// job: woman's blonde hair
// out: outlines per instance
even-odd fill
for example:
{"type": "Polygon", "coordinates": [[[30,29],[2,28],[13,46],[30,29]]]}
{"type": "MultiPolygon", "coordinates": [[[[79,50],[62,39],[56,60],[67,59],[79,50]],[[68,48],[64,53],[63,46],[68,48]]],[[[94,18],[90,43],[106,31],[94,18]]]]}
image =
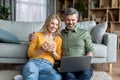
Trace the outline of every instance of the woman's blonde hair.
{"type": "Polygon", "coordinates": [[[53,14],[49,16],[48,16],[41,30],[40,31],[44,33],[47,32],[47,26],[49,26],[52,20],[53,19],[57,19],[58,21],[58,28],[56,32],[55,31],[54,36],[60,35],[61,25],[61,21],[58,15],[57,14],[53,14]]]}

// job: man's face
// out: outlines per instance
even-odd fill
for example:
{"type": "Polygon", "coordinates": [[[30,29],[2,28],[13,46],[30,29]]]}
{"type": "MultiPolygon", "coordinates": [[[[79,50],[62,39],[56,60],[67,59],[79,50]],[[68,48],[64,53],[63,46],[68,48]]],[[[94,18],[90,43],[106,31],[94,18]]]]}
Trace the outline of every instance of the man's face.
{"type": "Polygon", "coordinates": [[[74,15],[67,15],[65,18],[65,23],[68,30],[71,29],[69,30],[74,29],[75,25],[76,26],[78,18],[76,14],[72,14],[74,15]]]}

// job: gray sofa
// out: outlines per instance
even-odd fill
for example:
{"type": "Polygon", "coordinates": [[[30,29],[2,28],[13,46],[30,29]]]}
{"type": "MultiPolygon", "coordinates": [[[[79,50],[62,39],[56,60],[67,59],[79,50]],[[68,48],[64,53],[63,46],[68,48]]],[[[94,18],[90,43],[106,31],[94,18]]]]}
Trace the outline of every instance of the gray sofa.
{"type": "MultiPolygon", "coordinates": [[[[37,31],[39,31],[43,24],[43,22],[18,22],[10,21],[0,20],[0,29],[2,29],[7,31],[11,34],[18,39],[18,43],[13,41],[11,42],[7,41],[9,42],[4,42],[4,38],[3,40],[0,40],[0,63],[19,64],[23,64],[27,62],[26,61],[28,60],[27,54],[27,50],[29,43],[28,37],[30,33],[37,31]]],[[[93,64],[96,63],[109,63],[109,72],[113,71],[112,70],[112,63],[115,63],[116,61],[116,51],[117,39],[117,35],[116,35],[112,33],[107,33],[103,30],[105,29],[95,29],[95,30],[99,30],[97,32],[93,33],[91,32],[95,31],[92,29],[96,26],[97,28],[103,25],[105,26],[106,24],[99,25],[97,26],[95,21],[88,21],[84,22],[80,22],[76,25],[78,25],[82,28],[88,30],[91,34],[93,39],[94,46],[94,52],[95,50],[94,56],[91,63],[93,64]],[[98,33],[102,35],[101,40],[103,41],[95,41],[94,39],[99,39],[97,35],[99,34],[96,34],[98,33]],[[100,32],[99,31],[102,31],[102,33],[100,32]]],[[[62,24],[63,27],[61,28],[64,28],[64,21],[62,24]]],[[[11,39],[11,35],[7,35],[10,36],[6,38],[10,39],[8,38],[10,37],[11,39]]],[[[1,34],[5,36],[6,36],[6,34],[1,34]]]]}

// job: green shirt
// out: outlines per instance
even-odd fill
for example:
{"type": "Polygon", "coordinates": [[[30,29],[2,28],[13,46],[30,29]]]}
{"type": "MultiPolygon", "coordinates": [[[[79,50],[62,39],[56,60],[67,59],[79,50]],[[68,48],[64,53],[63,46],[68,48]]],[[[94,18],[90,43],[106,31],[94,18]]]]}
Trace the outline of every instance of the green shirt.
{"type": "Polygon", "coordinates": [[[65,56],[80,56],[84,55],[89,52],[93,52],[93,43],[92,42],[90,33],[88,31],[75,27],[73,31],[69,32],[65,29],[61,31],[61,36],[63,41],[62,48],[62,55],[65,56]]]}

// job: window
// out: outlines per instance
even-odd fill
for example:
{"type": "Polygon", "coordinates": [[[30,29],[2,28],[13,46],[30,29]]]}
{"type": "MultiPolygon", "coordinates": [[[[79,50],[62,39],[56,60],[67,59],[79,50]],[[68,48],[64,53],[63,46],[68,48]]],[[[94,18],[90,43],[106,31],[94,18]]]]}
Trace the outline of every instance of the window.
{"type": "Polygon", "coordinates": [[[47,8],[48,4],[47,0],[16,0],[16,21],[26,21],[33,22],[31,21],[36,22],[45,21],[46,18],[48,13],[47,12],[47,8]]]}

